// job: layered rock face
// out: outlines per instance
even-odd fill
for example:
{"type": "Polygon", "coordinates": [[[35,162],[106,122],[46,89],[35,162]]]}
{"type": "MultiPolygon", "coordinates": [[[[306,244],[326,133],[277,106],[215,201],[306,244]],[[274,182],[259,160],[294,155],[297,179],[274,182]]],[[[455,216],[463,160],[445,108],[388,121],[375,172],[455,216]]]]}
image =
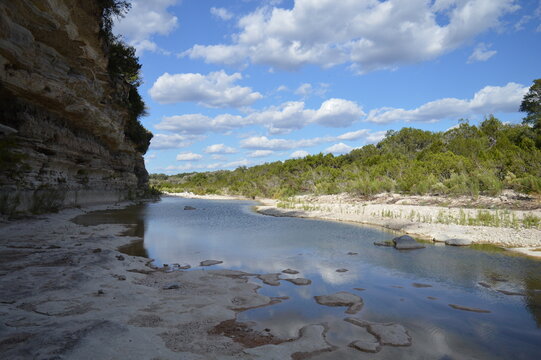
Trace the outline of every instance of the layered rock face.
{"type": "Polygon", "coordinates": [[[128,85],[120,80],[112,81],[107,71],[107,59],[99,33],[100,9],[95,1],[65,0],[18,0],[14,1],[0,1],[0,213],[49,211],[56,208],[122,200],[133,196],[147,185],[147,176],[142,155],[125,135],[123,131],[129,115],[123,104],[128,96],[128,85]]]}

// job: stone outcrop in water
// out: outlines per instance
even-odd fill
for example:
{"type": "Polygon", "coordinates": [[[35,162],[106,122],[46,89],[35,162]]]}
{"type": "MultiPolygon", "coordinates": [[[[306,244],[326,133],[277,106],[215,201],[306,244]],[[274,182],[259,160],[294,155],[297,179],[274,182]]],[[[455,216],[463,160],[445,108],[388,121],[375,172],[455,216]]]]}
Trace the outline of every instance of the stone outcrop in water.
{"type": "Polygon", "coordinates": [[[211,266],[223,263],[223,261],[215,260],[205,260],[200,262],[200,266],[211,266]]]}
{"type": "Polygon", "coordinates": [[[363,306],[363,302],[362,298],[354,294],[348,292],[342,291],[334,294],[316,296],[314,297],[317,303],[321,305],[336,307],[347,306],[348,308],[345,313],[351,314],[355,314],[361,310],[363,306]]]}
{"type": "Polygon", "coordinates": [[[284,279],[294,284],[300,286],[304,286],[309,285],[313,282],[309,279],[303,278],[292,278],[288,279],[284,279]]]}
{"type": "Polygon", "coordinates": [[[445,241],[446,246],[447,245],[454,246],[468,246],[472,244],[472,241],[468,239],[458,238],[452,238],[454,239],[449,239],[445,241]]]}
{"type": "Polygon", "coordinates": [[[265,284],[273,286],[279,286],[280,284],[280,274],[278,273],[272,273],[270,274],[262,274],[257,276],[260,280],[264,282],[265,284]]]}
{"type": "Polygon", "coordinates": [[[343,320],[354,325],[366,328],[369,333],[375,336],[381,345],[398,346],[410,346],[412,343],[412,339],[406,328],[399,324],[393,323],[375,323],[351,317],[343,320]]]}
{"type": "Polygon", "coordinates": [[[97,1],[57,0],[18,0],[0,2],[0,213],[49,211],[64,207],[122,200],[137,195],[146,186],[148,176],[142,155],[137,146],[126,135],[128,121],[130,116],[126,107],[130,86],[125,80],[112,78],[108,72],[107,47],[100,33],[101,9],[97,1]]]}
{"type": "Polygon", "coordinates": [[[394,247],[399,250],[410,250],[426,248],[422,244],[418,243],[415,239],[408,235],[402,235],[404,236],[397,237],[392,240],[394,244],[394,247]]]}

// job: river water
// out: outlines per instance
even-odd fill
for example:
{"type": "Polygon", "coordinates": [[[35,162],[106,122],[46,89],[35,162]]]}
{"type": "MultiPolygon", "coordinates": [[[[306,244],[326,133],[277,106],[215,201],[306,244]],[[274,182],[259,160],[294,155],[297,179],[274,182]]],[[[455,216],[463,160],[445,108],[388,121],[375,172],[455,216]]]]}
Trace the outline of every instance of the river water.
{"type": "MultiPolygon", "coordinates": [[[[254,328],[267,329],[280,336],[296,337],[301,326],[324,322],[329,328],[327,336],[329,342],[341,348],[355,340],[360,328],[343,321],[346,309],[318,305],[312,296],[347,291],[362,296],[365,307],[355,316],[370,321],[399,323],[406,327],[413,339],[412,347],[394,348],[384,347],[378,354],[363,354],[372,359],[396,358],[457,359],[538,359],[541,354],[541,261],[505,254],[499,251],[487,251],[427,244],[425,249],[410,251],[398,251],[393,248],[373,246],[373,242],[391,240],[396,234],[373,228],[351,224],[293,218],[282,218],[259,215],[252,210],[256,202],[206,200],[165,197],[159,202],[133,206],[123,210],[96,212],[76,218],[76,222],[85,225],[108,223],[132,224],[131,234],[145,239],[122,249],[126,253],[154,258],[156,265],[177,263],[189,264],[197,270],[200,261],[209,259],[222,260],[222,264],[210,267],[241,270],[252,274],[278,273],[287,268],[298,270],[300,275],[281,274],[283,278],[302,277],[312,280],[312,285],[298,286],[283,280],[280,286],[268,286],[253,278],[263,286],[258,292],[269,296],[290,298],[275,305],[246,311],[238,314],[238,321],[255,322],[254,328]],[[490,313],[472,312],[451,308],[450,304],[486,310],[490,313]],[[497,290],[522,294],[507,295],[497,290]],[[196,210],[183,210],[189,205],[196,210]],[[341,273],[336,269],[348,269],[341,273]]],[[[345,350],[341,356],[351,356],[353,350],[345,350]]]]}

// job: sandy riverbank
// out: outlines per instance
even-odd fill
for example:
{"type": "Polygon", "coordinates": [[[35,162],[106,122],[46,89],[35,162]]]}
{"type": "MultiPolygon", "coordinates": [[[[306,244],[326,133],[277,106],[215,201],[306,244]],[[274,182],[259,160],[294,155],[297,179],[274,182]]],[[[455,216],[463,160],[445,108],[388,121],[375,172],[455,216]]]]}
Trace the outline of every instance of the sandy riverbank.
{"type": "Polygon", "coordinates": [[[302,329],[298,338],[284,342],[267,333],[262,334],[237,324],[234,319],[239,311],[273,304],[280,301],[257,293],[258,285],[251,281],[255,275],[240,272],[200,267],[193,271],[168,271],[151,267],[148,259],[122,254],[116,248],[135,239],[118,235],[126,230],[126,226],[110,224],[86,227],[73,223],[69,219],[92,210],[121,208],[118,206],[63,210],[59,213],[3,223],[0,227],[0,352],[5,359],[187,359],[268,359],[277,351],[287,357],[299,351],[314,352],[331,348],[325,338],[326,329],[321,325],[308,325],[302,329]]]}
{"type": "Polygon", "coordinates": [[[257,211],[263,214],[277,216],[288,216],[352,222],[379,226],[438,242],[444,242],[450,239],[463,239],[476,244],[492,244],[532,256],[541,257],[541,242],[541,230],[539,226],[526,228],[530,221],[541,218],[541,211],[538,204],[529,203],[525,210],[514,210],[519,205],[510,202],[495,204],[498,200],[481,199],[479,203],[473,204],[476,208],[466,207],[467,201],[463,199],[446,200],[447,205],[442,207],[443,200],[437,201],[428,197],[404,197],[397,195],[384,195],[367,200],[352,197],[345,194],[338,195],[306,196],[296,196],[285,202],[266,199],[260,200],[263,205],[257,207],[257,211]],[[492,205],[505,208],[500,210],[479,207],[492,205]],[[485,221],[493,226],[483,225],[485,221]],[[464,225],[468,223],[481,225],[464,225]]]}

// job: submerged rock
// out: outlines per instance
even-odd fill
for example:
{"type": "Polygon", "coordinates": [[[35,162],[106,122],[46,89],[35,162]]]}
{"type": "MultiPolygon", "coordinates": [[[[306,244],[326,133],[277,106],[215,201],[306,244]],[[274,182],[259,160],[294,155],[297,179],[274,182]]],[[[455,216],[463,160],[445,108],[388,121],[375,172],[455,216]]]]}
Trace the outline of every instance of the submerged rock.
{"type": "Polygon", "coordinates": [[[491,313],[491,311],[483,309],[476,308],[463,306],[454,304],[449,304],[450,307],[459,310],[472,312],[483,313],[491,313]]]}
{"type": "Polygon", "coordinates": [[[420,283],[412,283],[411,285],[416,288],[427,288],[432,287],[432,285],[420,283]]]}
{"type": "Polygon", "coordinates": [[[279,286],[280,284],[280,274],[278,273],[273,273],[269,274],[265,274],[259,275],[256,277],[263,281],[265,284],[273,286],[279,286]]]}
{"type": "Polygon", "coordinates": [[[184,210],[196,210],[196,208],[191,206],[184,206],[184,210]]]}
{"type": "Polygon", "coordinates": [[[390,247],[394,246],[392,245],[394,244],[390,241],[386,241],[384,242],[374,242],[373,244],[377,246],[390,247]]]}
{"type": "Polygon", "coordinates": [[[288,268],[288,269],[283,270],[282,273],[291,274],[299,274],[299,271],[291,269],[288,268]]]}
{"type": "Polygon", "coordinates": [[[210,266],[223,263],[223,261],[213,260],[203,260],[205,261],[200,262],[200,266],[210,266]]]}
{"type": "Polygon", "coordinates": [[[313,296],[318,304],[326,306],[338,307],[343,306],[349,306],[345,313],[351,314],[355,314],[360,311],[363,305],[363,299],[357,295],[348,292],[343,291],[328,295],[313,296]]]}
{"type": "Polygon", "coordinates": [[[337,269],[336,272],[343,273],[348,271],[350,270],[343,268],[339,268],[341,269],[337,269]]]}
{"type": "Polygon", "coordinates": [[[393,323],[378,323],[366,321],[359,319],[350,317],[343,320],[355,325],[366,328],[368,332],[376,337],[381,345],[400,346],[410,346],[412,343],[412,339],[405,327],[399,324],[393,323]]]}
{"type": "Polygon", "coordinates": [[[525,296],[527,295],[521,292],[510,291],[501,289],[499,289],[495,290],[505,295],[514,296],[525,296]]]}
{"type": "Polygon", "coordinates": [[[454,246],[468,246],[472,244],[472,241],[467,239],[457,238],[452,238],[454,239],[449,239],[445,241],[446,246],[447,245],[454,246]]]}
{"type": "Polygon", "coordinates": [[[303,278],[295,278],[291,279],[284,279],[296,285],[302,286],[306,285],[310,285],[312,282],[311,280],[303,278]]]}
{"type": "Polygon", "coordinates": [[[381,347],[380,343],[377,341],[373,342],[369,341],[360,340],[352,342],[348,345],[348,346],[357,350],[365,352],[376,353],[380,351],[381,347]]]}
{"type": "Polygon", "coordinates": [[[402,235],[404,236],[397,237],[392,240],[393,244],[394,242],[394,247],[399,250],[409,250],[420,249],[425,248],[425,246],[417,242],[415,239],[408,235],[402,235]]]}
{"type": "Polygon", "coordinates": [[[358,253],[356,252],[348,252],[347,255],[358,255],[358,253]]]}

